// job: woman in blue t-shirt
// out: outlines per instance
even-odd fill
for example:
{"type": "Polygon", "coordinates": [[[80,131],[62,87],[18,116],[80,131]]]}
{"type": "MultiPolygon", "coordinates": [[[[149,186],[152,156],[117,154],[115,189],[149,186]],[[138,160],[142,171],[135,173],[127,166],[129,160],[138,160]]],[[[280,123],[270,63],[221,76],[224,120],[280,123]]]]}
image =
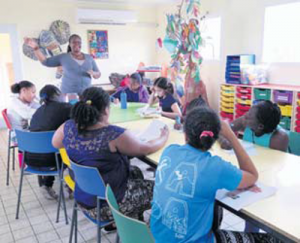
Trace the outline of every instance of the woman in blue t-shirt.
{"type": "Polygon", "coordinates": [[[149,105],[152,105],[158,102],[160,106],[161,110],[161,114],[166,117],[174,119],[179,116],[180,118],[182,115],[181,110],[179,105],[180,105],[179,101],[173,96],[176,96],[176,92],[174,92],[174,87],[172,83],[166,78],[162,77],[158,77],[154,82],[154,85],[152,91],[152,93],[149,99],[149,105]]]}
{"type": "Polygon", "coordinates": [[[171,145],[164,150],[157,168],[153,196],[151,219],[151,229],[156,243],[165,242],[195,242],[199,243],[222,242],[274,242],[273,238],[267,234],[234,232],[219,230],[220,220],[216,219],[213,225],[215,197],[218,189],[223,189],[231,190],[247,188],[253,186],[258,178],[258,173],[252,161],[226,122],[221,123],[216,113],[207,107],[192,109],[187,115],[184,125],[184,130],[186,141],[186,145],[171,145]],[[224,160],[218,156],[212,156],[209,150],[218,138],[220,133],[231,142],[239,164],[239,168],[224,160]]]}

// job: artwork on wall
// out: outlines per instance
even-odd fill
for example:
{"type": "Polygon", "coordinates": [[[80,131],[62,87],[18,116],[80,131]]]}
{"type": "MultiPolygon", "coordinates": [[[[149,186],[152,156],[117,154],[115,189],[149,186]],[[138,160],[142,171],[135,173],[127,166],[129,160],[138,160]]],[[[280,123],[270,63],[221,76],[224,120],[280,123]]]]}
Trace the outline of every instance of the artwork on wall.
{"type": "Polygon", "coordinates": [[[108,35],[107,31],[99,30],[88,30],[88,39],[89,53],[93,58],[98,59],[108,59],[109,55],[108,50],[108,35]]]}

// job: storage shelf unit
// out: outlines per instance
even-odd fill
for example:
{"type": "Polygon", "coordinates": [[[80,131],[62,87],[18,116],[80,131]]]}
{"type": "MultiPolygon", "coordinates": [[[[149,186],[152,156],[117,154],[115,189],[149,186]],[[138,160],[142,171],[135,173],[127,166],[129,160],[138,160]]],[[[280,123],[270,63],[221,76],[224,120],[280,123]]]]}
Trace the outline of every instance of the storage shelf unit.
{"type": "Polygon", "coordinates": [[[244,115],[251,107],[252,105],[261,100],[270,100],[275,103],[277,103],[280,109],[281,109],[282,117],[280,124],[282,127],[288,130],[295,131],[300,133],[300,86],[294,86],[274,85],[270,84],[264,85],[254,85],[230,84],[226,83],[221,85],[220,104],[220,115],[222,118],[230,121],[244,115]]]}

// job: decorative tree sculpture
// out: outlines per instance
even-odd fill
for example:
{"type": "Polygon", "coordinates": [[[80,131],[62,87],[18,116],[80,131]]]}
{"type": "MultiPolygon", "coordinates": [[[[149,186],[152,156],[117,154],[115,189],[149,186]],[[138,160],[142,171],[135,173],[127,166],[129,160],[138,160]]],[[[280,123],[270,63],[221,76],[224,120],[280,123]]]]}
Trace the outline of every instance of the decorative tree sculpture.
{"type": "Polygon", "coordinates": [[[165,47],[171,55],[171,65],[172,71],[171,76],[173,81],[177,84],[184,81],[180,78],[180,73],[185,73],[185,105],[200,95],[207,101],[206,89],[200,75],[200,66],[203,60],[199,52],[199,48],[202,43],[201,33],[199,27],[200,22],[205,16],[200,17],[200,0],[182,0],[181,4],[177,7],[179,8],[178,13],[174,14],[167,14],[167,22],[166,35],[163,42],[165,47]],[[187,10],[183,13],[184,8],[187,10]]]}

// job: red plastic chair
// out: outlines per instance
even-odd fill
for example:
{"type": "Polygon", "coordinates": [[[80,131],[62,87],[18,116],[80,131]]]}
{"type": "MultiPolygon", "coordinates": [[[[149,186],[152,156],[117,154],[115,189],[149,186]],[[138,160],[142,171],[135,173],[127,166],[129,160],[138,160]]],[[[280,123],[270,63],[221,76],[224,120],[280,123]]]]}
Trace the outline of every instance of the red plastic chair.
{"type": "Polygon", "coordinates": [[[5,109],[2,111],[2,115],[4,119],[6,125],[9,132],[8,135],[8,151],[7,166],[7,170],[6,185],[9,185],[9,180],[10,166],[10,162],[11,150],[12,152],[13,162],[12,169],[15,170],[15,148],[19,146],[18,145],[12,141],[12,134],[13,130],[8,117],[7,114],[7,109],[5,109]]]}

